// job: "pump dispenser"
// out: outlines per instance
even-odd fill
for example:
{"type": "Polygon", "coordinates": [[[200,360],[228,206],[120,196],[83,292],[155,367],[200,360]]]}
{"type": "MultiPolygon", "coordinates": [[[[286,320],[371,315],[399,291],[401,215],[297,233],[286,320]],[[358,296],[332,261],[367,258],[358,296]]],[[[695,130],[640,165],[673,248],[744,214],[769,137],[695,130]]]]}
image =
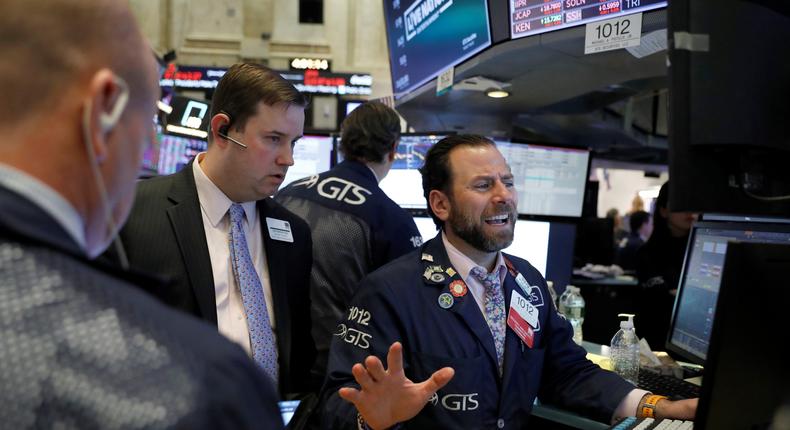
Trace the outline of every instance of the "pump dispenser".
{"type": "Polygon", "coordinates": [[[620,330],[616,333],[612,339],[610,347],[613,370],[625,379],[636,385],[638,381],[639,363],[639,340],[635,332],[633,319],[635,315],[631,314],[619,314],[618,317],[627,317],[628,319],[620,322],[620,330]]]}

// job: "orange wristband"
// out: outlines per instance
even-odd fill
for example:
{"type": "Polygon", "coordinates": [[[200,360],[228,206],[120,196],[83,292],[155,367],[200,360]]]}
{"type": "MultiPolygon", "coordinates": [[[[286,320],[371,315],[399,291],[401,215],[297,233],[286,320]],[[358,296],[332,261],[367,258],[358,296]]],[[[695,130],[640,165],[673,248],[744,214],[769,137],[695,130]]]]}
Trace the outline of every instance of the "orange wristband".
{"type": "Polygon", "coordinates": [[[641,418],[655,418],[655,412],[656,406],[659,401],[663,399],[667,399],[667,396],[655,395],[652,394],[647,396],[647,397],[643,404],[641,405],[640,410],[641,418]]]}

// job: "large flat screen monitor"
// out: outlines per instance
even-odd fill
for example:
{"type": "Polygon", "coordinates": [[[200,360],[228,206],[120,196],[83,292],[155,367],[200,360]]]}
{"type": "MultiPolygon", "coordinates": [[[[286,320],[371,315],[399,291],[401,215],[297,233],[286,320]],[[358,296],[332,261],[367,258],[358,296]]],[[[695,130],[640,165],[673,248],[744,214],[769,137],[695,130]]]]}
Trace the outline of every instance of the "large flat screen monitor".
{"type": "Polygon", "coordinates": [[[667,1],[661,0],[509,0],[510,10],[511,38],[515,39],[523,37],[611,18],[622,15],[626,15],[667,6],[667,1]]]}
{"type": "Polygon", "coordinates": [[[552,216],[581,217],[590,159],[590,153],[588,149],[566,148],[535,144],[500,142],[496,145],[509,164],[514,175],[519,199],[518,210],[519,214],[552,216]]]}
{"type": "Polygon", "coordinates": [[[489,46],[491,42],[487,4],[487,0],[384,0],[384,6],[393,88],[393,94],[398,98],[436,77],[440,72],[465,60],[489,46]]]}
{"type": "Polygon", "coordinates": [[[425,209],[427,205],[423,194],[422,179],[419,169],[423,165],[427,152],[433,145],[446,136],[437,134],[405,134],[401,137],[393,165],[386,177],[379,184],[380,188],[396,203],[403,208],[418,209],[425,209]]]}
{"type": "Polygon", "coordinates": [[[334,137],[326,135],[310,135],[308,134],[299,139],[295,144],[293,152],[294,165],[289,168],[285,178],[280,187],[281,189],[296,180],[318,174],[326,171],[330,169],[332,165],[334,137]]]}
{"type": "Polygon", "coordinates": [[[206,151],[207,147],[207,142],[203,140],[159,133],[157,136],[157,140],[151,147],[147,148],[144,152],[140,175],[142,177],[146,177],[171,174],[180,170],[185,166],[200,152],[206,151]]]}
{"type": "MultiPolygon", "coordinates": [[[[525,220],[517,220],[514,232],[514,242],[507,248],[501,251],[527,260],[547,279],[553,281],[555,289],[562,291],[569,282],[572,272],[572,263],[573,245],[575,238],[575,225],[568,223],[525,220]]],[[[419,215],[413,217],[424,241],[434,238],[438,234],[434,222],[429,216],[419,215]]]]}
{"type": "Polygon", "coordinates": [[[790,266],[790,245],[738,243],[729,245],[726,255],[726,265],[721,276],[721,291],[716,309],[717,317],[713,327],[708,358],[704,371],[699,403],[694,422],[694,429],[789,429],[790,396],[786,393],[790,374],[786,352],[786,336],[782,334],[788,316],[780,308],[790,301],[790,291],[787,287],[787,273],[790,266]]]}
{"type": "MultiPolygon", "coordinates": [[[[790,244],[790,220],[771,220],[775,222],[756,222],[739,217],[745,221],[705,221],[695,224],[691,231],[667,340],[667,349],[680,355],[687,360],[701,364],[706,361],[716,309],[728,245],[734,241],[740,242],[790,244]]],[[[759,290],[761,286],[755,285],[754,294],[760,294],[759,290]]]]}

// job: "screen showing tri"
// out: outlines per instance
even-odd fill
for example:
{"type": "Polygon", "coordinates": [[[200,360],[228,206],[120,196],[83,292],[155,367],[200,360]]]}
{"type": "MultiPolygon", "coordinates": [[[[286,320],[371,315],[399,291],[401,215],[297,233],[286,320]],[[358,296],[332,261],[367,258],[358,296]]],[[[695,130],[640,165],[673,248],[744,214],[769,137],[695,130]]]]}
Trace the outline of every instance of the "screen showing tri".
{"type": "Polygon", "coordinates": [[[515,39],[523,37],[611,18],[636,13],[667,6],[667,1],[661,0],[509,0],[510,10],[511,38],[515,39]]]}

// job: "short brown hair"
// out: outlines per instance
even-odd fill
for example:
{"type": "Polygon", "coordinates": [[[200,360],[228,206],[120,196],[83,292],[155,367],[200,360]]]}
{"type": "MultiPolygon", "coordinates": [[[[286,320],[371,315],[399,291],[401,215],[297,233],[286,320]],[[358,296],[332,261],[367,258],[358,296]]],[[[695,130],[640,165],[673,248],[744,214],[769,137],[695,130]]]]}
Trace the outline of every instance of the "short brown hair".
{"type": "Polygon", "coordinates": [[[341,125],[341,135],[340,148],[345,158],[362,161],[381,162],[387,154],[393,150],[393,146],[400,139],[400,118],[394,110],[379,102],[372,101],[364,103],[353,110],[341,125]]]}
{"type": "Polygon", "coordinates": [[[211,114],[212,119],[216,114],[225,113],[230,117],[230,126],[239,131],[243,130],[247,120],[257,112],[258,103],[262,102],[270,107],[281,102],[302,107],[306,107],[308,103],[307,97],[298,90],[278,73],[262,65],[251,63],[237,63],[230,67],[220,81],[212,97],[211,114]]]}

